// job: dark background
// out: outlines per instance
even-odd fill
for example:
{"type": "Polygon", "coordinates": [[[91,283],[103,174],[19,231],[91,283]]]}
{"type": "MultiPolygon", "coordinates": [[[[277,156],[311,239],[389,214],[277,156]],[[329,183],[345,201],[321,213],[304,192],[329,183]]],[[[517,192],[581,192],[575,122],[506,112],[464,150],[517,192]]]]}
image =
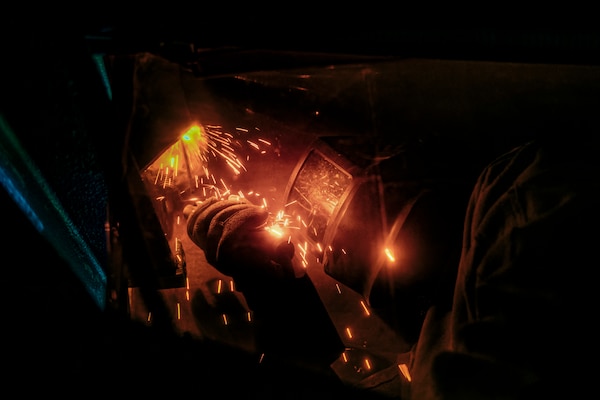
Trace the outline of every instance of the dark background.
{"type": "MultiPolygon", "coordinates": [[[[193,68],[196,62],[204,67],[196,73],[208,75],[299,66],[303,64],[323,65],[334,56],[349,60],[367,57],[390,57],[596,66],[599,58],[600,31],[523,30],[403,30],[370,24],[330,27],[324,16],[315,25],[272,21],[269,25],[248,17],[213,18],[190,18],[185,22],[105,20],[87,23],[78,21],[67,24],[60,22],[12,27],[3,32],[0,110],[62,203],[95,257],[103,263],[107,259],[104,226],[107,203],[116,182],[124,138],[119,136],[127,119],[108,101],[91,59],[93,54],[125,54],[148,51],[193,68]],[[190,41],[197,47],[215,50],[232,47],[267,50],[269,57],[255,58],[208,50],[197,58],[188,52],[190,41]],[[314,52],[315,57],[290,57],[288,52],[314,52]]],[[[127,387],[130,394],[153,393],[155,389],[183,393],[211,393],[216,390],[232,390],[235,395],[281,398],[280,394],[313,396],[343,390],[333,383],[286,365],[275,371],[257,370],[252,359],[215,343],[195,343],[162,330],[154,331],[138,325],[117,309],[99,309],[69,265],[47,238],[36,230],[4,189],[0,194],[3,225],[2,297],[4,385],[28,392],[65,394],[118,393],[127,387]]],[[[596,87],[585,95],[594,100],[582,110],[577,104],[568,113],[567,123],[580,115],[591,117],[590,110],[597,109],[596,87]]],[[[547,134],[567,134],[556,128],[547,134]]]]}

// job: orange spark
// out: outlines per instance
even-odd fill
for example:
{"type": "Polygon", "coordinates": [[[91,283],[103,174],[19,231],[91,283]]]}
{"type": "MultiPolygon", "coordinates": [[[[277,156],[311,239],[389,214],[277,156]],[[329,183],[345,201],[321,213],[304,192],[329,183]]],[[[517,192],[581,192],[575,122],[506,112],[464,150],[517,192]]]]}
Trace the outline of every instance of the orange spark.
{"type": "Polygon", "coordinates": [[[369,315],[371,314],[364,301],[362,300],[361,299],[360,303],[364,310],[367,316],[371,316],[369,315]]]}
{"type": "Polygon", "coordinates": [[[297,200],[293,200],[293,201],[288,203],[284,205],[284,208],[289,206],[290,205],[294,204],[298,201],[297,200]]]}
{"type": "Polygon", "coordinates": [[[411,382],[412,380],[408,367],[406,364],[399,364],[398,367],[403,376],[407,379],[408,382],[411,382]]]}

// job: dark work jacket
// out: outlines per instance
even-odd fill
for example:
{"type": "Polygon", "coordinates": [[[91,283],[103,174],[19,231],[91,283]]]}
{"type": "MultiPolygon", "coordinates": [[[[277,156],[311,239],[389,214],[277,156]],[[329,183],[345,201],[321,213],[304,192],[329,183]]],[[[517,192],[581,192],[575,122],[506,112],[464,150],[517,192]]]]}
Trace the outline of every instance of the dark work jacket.
{"type": "Polygon", "coordinates": [[[533,141],[516,148],[488,165],[479,177],[470,199],[464,226],[463,245],[453,299],[433,306],[428,310],[418,341],[410,355],[409,367],[412,381],[404,380],[403,397],[419,400],[436,399],[508,399],[575,398],[593,388],[595,380],[590,378],[596,359],[596,322],[599,287],[597,279],[599,236],[600,178],[594,138],[589,144],[533,141]]]}

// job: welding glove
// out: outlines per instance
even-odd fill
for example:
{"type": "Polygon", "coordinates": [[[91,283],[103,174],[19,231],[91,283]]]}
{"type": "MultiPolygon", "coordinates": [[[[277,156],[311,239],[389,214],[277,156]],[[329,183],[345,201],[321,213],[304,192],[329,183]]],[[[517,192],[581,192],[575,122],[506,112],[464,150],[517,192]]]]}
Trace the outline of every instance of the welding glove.
{"type": "Polygon", "coordinates": [[[242,292],[249,306],[254,312],[256,330],[256,345],[261,353],[276,354],[275,358],[290,357],[299,363],[308,363],[328,366],[344,348],[312,282],[303,269],[295,272],[291,261],[294,254],[294,245],[286,240],[276,238],[264,228],[268,225],[268,211],[243,198],[219,199],[212,197],[197,205],[189,205],[184,208],[184,215],[187,219],[187,232],[190,239],[204,251],[206,260],[221,272],[233,278],[236,283],[236,289],[242,292]],[[289,354],[291,345],[295,350],[289,354]]]}
{"type": "Polygon", "coordinates": [[[191,240],[203,250],[207,261],[219,271],[240,281],[263,279],[285,279],[295,277],[291,262],[294,252],[294,245],[276,238],[266,230],[268,219],[268,211],[262,207],[256,206],[246,199],[231,195],[228,199],[219,199],[212,197],[197,205],[189,205],[184,208],[184,215],[187,219],[187,233],[191,240]]]}

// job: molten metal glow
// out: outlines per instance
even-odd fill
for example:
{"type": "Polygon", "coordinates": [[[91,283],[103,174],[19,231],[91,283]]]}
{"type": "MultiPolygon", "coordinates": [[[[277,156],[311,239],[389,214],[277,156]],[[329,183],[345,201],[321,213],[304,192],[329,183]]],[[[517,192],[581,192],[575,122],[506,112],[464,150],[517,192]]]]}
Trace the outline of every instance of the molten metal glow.
{"type": "Polygon", "coordinates": [[[389,260],[389,261],[393,262],[395,261],[395,257],[390,249],[386,247],[384,250],[385,254],[389,260]]]}
{"type": "Polygon", "coordinates": [[[282,238],[285,233],[281,228],[280,226],[276,225],[266,226],[265,228],[271,235],[277,238],[282,238]]]}

